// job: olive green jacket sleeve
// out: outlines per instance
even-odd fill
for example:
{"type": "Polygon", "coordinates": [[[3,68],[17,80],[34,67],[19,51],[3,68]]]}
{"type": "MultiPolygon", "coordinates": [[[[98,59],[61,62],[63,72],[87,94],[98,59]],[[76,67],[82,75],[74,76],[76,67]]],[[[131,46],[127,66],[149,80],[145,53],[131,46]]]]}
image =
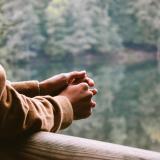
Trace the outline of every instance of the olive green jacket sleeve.
{"type": "MultiPolygon", "coordinates": [[[[65,128],[72,122],[73,118],[73,112],[72,107],[70,102],[66,97],[62,96],[50,97],[52,96],[39,96],[33,97],[40,91],[36,82],[30,82],[30,83],[29,87],[31,92],[35,92],[33,93],[29,93],[33,96],[29,97],[20,93],[16,91],[16,90],[11,84],[11,83],[6,80],[6,76],[5,71],[1,65],[0,68],[0,138],[10,138],[15,137],[19,135],[22,135],[29,132],[30,133],[43,130],[44,131],[50,131],[55,132],[60,129],[65,128]]],[[[27,89],[28,93],[29,89],[27,89]]]]}

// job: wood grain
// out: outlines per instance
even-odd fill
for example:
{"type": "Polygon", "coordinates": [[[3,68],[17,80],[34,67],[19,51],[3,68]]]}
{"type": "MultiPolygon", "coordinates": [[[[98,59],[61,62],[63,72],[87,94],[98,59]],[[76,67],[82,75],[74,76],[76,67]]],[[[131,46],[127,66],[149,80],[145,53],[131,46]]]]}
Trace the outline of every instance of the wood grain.
{"type": "Polygon", "coordinates": [[[119,145],[92,140],[81,138],[52,133],[44,132],[40,132],[35,134],[26,140],[25,140],[19,144],[11,144],[15,146],[16,147],[10,147],[10,149],[4,149],[4,150],[0,152],[0,159],[5,160],[5,155],[7,156],[6,160],[19,160],[17,159],[24,160],[160,160],[160,153],[136,148],[119,145]],[[2,156],[3,154],[3,159],[1,158],[2,156]]]}

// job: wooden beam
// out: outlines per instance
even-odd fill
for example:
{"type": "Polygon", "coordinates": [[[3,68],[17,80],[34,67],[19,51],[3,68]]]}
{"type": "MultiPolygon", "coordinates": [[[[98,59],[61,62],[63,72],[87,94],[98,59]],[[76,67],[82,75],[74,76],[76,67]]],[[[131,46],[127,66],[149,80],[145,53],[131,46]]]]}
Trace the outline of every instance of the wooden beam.
{"type": "MultiPolygon", "coordinates": [[[[7,156],[8,160],[16,160],[20,159],[27,160],[160,160],[160,153],[136,148],[119,145],[92,140],[81,138],[52,133],[44,132],[40,132],[35,134],[26,140],[8,150],[0,152],[1,154],[0,159],[1,159],[3,153],[3,157],[7,156]]],[[[4,157],[3,160],[5,160],[4,157]]]]}

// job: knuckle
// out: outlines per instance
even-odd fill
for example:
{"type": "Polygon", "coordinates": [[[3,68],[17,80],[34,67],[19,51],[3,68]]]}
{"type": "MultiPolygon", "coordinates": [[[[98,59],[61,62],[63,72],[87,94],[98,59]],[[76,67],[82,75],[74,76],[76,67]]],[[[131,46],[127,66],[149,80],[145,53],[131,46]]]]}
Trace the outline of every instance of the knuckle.
{"type": "Polygon", "coordinates": [[[91,105],[92,109],[93,108],[96,106],[96,102],[94,100],[91,105]]]}
{"type": "Polygon", "coordinates": [[[68,77],[66,73],[61,73],[60,76],[62,81],[67,82],[68,77]]]}
{"type": "Polygon", "coordinates": [[[93,96],[93,93],[92,92],[88,92],[88,93],[87,97],[90,98],[94,97],[93,96]]]}
{"type": "Polygon", "coordinates": [[[67,74],[63,73],[60,74],[61,79],[66,79],[67,78],[67,74]]]}
{"type": "Polygon", "coordinates": [[[85,82],[88,82],[89,80],[88,76],[87,78],[86,76],[84,79],[85,82]]]}
{"type": "Polygon", "coordinates": [[[78,73],[78,71],[74,71],[70,73],[73,75],[77,75],[78,73]]]}
{"type": "Polygon", "coordinates": [[[91,100],[92,96],[92,94],[88,94],[87,98],[90,100],[91,100]]]}

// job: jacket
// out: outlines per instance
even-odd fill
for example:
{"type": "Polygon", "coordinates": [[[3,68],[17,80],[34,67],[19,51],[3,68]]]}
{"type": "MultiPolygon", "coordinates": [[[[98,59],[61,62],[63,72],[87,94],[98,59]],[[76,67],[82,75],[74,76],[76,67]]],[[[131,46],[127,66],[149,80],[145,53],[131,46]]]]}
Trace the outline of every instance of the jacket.
{"type": "Polygon", "coordinates": [[[72,106],[69,100],[64,96],[57,96],[53,97],[48,95],[44,96],[39,96],[39,82],[37,81],[18,82],[12,83],[8,81],[7,82],[6,73],[4,69],[0,64],[0,138],[13,138],[26,133],[32,133],[38,131],[48,131],[55,132],[61,129],[68,127],[72,123],[73,117],[73,113],[72,106]]]}

